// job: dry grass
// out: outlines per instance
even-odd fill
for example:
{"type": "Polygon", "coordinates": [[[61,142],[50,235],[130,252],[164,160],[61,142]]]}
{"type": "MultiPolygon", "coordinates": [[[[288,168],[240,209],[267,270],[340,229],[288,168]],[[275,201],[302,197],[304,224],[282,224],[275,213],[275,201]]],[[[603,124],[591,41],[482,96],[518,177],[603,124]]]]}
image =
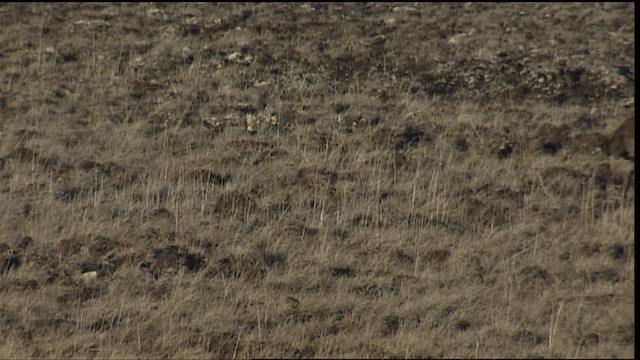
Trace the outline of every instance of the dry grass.
{"type": "Polygon", "coordinates": [[[634,357],[634,191],[622,192],[632,162],[606,156],[606,138],[630,111],[623,105],[635,95],[630,75],[619,67],[634,69],[634,4],[423,5],[387,4],[5,4],[0,6],[0,257],[0,358],[31,358],[462,357],[634,357]]]}

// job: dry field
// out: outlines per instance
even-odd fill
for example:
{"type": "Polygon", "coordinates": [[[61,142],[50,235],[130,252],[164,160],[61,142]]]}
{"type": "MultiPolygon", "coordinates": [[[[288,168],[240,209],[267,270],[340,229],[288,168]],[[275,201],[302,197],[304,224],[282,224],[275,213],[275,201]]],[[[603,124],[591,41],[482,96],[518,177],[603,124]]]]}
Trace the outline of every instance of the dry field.
{"type": "Polygon", "coordinates": [[[493,4],[470,3],[336,4],[189,4],[7,3],[0,5],[0,358],[260,358],[404,357],[632,358],[635,350],[634,275],[634,184],[624,191],[634,161],[607,154],[607,137],[634,112],[635,51],[633,3],[493,4]]]}

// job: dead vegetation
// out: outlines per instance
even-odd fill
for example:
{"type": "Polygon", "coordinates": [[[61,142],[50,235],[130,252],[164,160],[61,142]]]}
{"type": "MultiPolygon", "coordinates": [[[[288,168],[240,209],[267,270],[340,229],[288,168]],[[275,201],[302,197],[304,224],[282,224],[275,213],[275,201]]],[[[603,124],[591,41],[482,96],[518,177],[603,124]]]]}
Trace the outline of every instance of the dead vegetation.
{"type": "Polygon", "coordinates": [[[621,4],[321,4],[183,4],[16,3],[0,5],[0,272],[0,358],[82,358],[413,357],[632,357],[634,353],[634,187],[629,184],[634,155],[634,117],[615,129],[630,114],[634,92],[634,4],[621,4]]]}

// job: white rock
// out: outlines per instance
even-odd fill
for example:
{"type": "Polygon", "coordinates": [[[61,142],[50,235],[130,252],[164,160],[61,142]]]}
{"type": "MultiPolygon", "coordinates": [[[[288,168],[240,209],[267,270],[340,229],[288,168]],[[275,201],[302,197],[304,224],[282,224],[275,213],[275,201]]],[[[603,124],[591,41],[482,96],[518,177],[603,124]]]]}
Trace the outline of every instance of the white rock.
{"type": "Polygon", "coordinates": [[[94,284],[97,280],[97,272],[95,271],[88,271],[90,272],[85,272],[80,275],[80,277],[82,281],[85,285],[90,285],[94,284]]]}

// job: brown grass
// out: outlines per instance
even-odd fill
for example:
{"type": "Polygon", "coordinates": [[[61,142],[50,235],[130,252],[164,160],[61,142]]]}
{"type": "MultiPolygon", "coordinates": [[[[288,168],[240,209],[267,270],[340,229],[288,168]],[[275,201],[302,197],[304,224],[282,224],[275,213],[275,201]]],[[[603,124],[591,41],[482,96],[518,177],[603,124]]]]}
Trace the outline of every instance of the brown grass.
{"type": "Polygon", "coordinates": [[[624,194],[625,176],[634,165],[627,160],[607,157],[607,136],[628,111],[623,107],[634,94],[634,4],[614,4],[220,4],[13,4],[0,5],[0,350],[0,358],[50,358],[449,357],[633,357],[635,348],[634,291],[634,194],[624,194]]]}

